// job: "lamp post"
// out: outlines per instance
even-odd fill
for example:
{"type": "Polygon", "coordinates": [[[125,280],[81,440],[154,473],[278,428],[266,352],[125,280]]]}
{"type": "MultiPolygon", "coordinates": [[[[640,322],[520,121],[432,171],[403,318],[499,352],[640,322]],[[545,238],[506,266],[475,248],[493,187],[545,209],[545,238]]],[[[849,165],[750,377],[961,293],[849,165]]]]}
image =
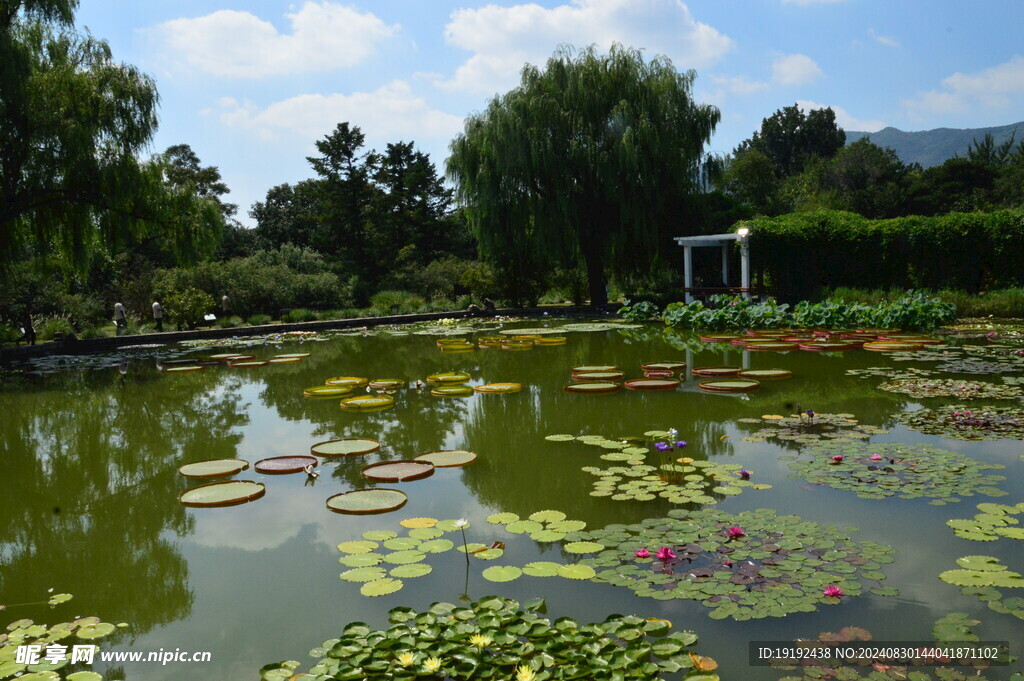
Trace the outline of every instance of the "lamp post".
{"type": "Polygon", "coordinates": [[[737,231],[741,257],[741,286],[743,290],[742,296],[747,299],[751,298],[750,288],[749,242],[748,238],[750,231],[748,227],[740,227],[737,231]]]}

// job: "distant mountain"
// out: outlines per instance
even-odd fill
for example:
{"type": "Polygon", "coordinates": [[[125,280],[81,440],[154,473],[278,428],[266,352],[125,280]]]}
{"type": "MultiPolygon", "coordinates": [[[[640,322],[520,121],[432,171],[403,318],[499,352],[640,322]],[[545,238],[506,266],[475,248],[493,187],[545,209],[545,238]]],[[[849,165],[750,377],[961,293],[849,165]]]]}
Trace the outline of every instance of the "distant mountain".
{"type": "Polygon", "coordinates": [[[1013,124],[999,127],[971,129],[961,129],[941,128],[925,131],[907,132],[891,127],[872,133],[846,130],[847,144],[867,136],[873,144],[883,147],[892,147],[902,161],[909,164],[916,162],[925,167],[939,165],[956,155],[965,156],[973,140],[981,140],[986,133],[991,134],[998,145],[1015,134],[1016,142],[1024,141],[1024,121],[1013,124]]]}

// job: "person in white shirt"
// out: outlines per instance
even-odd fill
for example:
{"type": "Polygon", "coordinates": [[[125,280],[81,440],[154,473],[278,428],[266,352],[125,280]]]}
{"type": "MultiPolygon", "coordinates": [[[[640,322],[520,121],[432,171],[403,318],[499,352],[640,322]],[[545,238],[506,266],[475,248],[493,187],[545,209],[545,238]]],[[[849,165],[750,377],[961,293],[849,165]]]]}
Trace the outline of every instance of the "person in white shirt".
{"type": "Polygon", "coordinates": [[[163,314],[162,305],[158,301],[154,301],[152,305],[152,312],[155,323],[157,332],[163,332],[163,314]]]}
{"type": "Polygon", "coordinates": [[[125,308],[120,302],[116,302],[114,306],[114,320],[117,335],[120,335],[127,328],[126,312],[125,308]]]}

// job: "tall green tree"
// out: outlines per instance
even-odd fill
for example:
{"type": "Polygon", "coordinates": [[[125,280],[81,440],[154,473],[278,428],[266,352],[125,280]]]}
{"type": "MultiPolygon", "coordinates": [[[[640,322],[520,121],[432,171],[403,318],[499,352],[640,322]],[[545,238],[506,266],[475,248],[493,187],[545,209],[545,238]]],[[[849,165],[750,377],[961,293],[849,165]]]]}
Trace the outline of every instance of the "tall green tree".
{"type": "Polygon", "coordinates": [[[846,138],[845,132],[837,126],[834,112],[831,108],[815,109],[805,113],[795,104],[777,111],[770,117],[763,119],[760,130],[754,132],[751,138],[740,143],[734,151],[734,156],[739,157],[751,150],[756,150],[765,155],[772,163],[778,178],[782,179],[802,172],[808,161],[815,157],[824,159],[831,158],[844,146],[846,138]]]}
{"type": "Polygon", "coordinates": [[[661,248],[658,226],[671,197],[695,191],[701,179],[704,148],[721,117],[716,107],[695,103],[691,94],[695,72],[680,73],[664,56],[645,62],[640,51],[616,45],[603,56],[592,47],[583,50],[559,49],[543,70],[527,64],[518,87],[492,100],[485,111],[467,120],[464,132],[453,140],[447,170],[485,255],[502,266],[528,270],[552,266],[571,268],[582,262],[586,269],[591,304],[605,305],[607,274],[645,268],[661,248]]]}
{"type": "Polygon", "coordinates": [[[75,0],[3,0],[0,4],[0,265],[22,255],[28,249],[61,253],[67,262],[84,268],[92,251],[122,249],[133,240],[157,234],[172,243],[182,259],[198,254],[197,245],[212,246],[222,224],[213,205],[166,182],[164,161],[140,162],[137,157],[150,141],[157,125],[157,91],[152,80],[132,66],[114,62],[108,43],[74,31],[75,0]]]}

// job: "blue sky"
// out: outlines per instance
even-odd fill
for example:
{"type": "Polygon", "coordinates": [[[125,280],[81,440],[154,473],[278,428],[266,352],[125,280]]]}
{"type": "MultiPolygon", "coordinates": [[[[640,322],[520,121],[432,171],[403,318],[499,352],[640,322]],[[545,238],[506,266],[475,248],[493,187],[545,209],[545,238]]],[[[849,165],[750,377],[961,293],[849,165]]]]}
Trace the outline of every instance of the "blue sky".
{"type": "Polygon", "coordinates": [[[369,147],[382,149],[388,141],[413,141],[442,167],[450,139],[462,129],[463,118],[485,108],[490,98],[516,85],[523,62],[542,63],[560,44],[609,46],[614,41],[670,57],[678,69],[696,69],[695,98],[719,106],[723,117],[709,149],[726,153],[758,127],[762,118],[797,101],[804,107],[832,106],[845,129],[874,131],[888,125],[907,130],[996,126],[1024,120],[1024,0],[541,0],[531,3],[508,0],[492,4],[467,0],[315,0],[296,2],[273,0],[82,0],[77,23],[111,44],[116,59],[135,64],[155,78],[161,95],[161,122],[152,151],[180,143],[189,143],[205,164],[219,166],[245,224],[249,207],[273,186],[313,176],[305,157],[316,153],[313,143],[345,120],[364,129],[369,147]]]}

